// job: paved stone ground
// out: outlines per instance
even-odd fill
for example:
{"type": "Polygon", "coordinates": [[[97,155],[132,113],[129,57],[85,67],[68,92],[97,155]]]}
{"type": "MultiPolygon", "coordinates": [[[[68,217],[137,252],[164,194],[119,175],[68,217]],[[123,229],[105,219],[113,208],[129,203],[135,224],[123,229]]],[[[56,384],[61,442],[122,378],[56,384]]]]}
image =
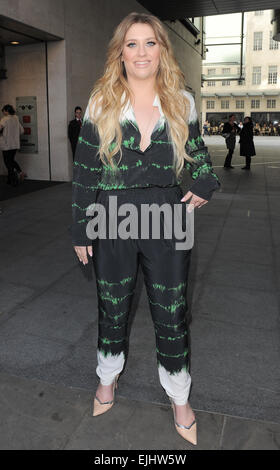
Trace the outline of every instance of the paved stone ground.
{"type": "MultiPolygon", "coordinates": [[[[92,266],[79,266],[72,249],[67,229],[71,221],[71,183],[66,183],[2,201],[3,212],[0,218],[0,255],[1,265],[0,282],[0,449],[136,449],[147,450],[194,449],[175,432],[170,407],[157,376],[153,327],[140,270],[131,318],[130,350],[126,368],[120,380],[115,406],[106,415],[95,418],[91,416],[93,394],[98,382],[96,374],[97,302],[92,266]]],[[[280,166],[279,137],[255,138],[257,153],[250,172],[241,171],[245,159],[235,156],[233,160],[234,170],[223,170],[225,152],[223,138],[219,136],[205,139],[222,186],[210,202],[195,213],[195,240],[189,286],[192,391],[190,399],[198,420],[198,449],[280,449],[279,295],[280,287],[279,264],[280,234],[280,166]]]]}

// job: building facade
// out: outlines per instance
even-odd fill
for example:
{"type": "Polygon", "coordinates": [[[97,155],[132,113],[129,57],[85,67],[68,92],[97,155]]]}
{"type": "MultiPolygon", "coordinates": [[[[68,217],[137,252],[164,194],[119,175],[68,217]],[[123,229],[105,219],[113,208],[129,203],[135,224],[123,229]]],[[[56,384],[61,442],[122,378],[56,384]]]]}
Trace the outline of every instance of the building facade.
{"type": "Polygon", "coordinates": [[[279,42],[274,41],[272,37],[271,10],[244,13],[244,50],[242,71],[240,71],[240,61],[221,61],[211,62],[203,61],[202,74],[202,121],[208,120],[214,126],[228,119],[229,114],[236,113],[237,121],[241,121],[245,116],[251,116],[254,122],[259,124],[280,122],[280,47],[279,42]]]}

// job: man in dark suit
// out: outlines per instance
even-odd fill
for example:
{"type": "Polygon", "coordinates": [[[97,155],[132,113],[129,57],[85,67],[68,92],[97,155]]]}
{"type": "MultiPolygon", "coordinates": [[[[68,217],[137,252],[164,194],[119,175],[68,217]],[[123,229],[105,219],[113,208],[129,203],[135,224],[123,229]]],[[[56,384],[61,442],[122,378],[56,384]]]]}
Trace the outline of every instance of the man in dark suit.
{"type": "Polygon", "coordinates": [[[73,158],[74,161],[75,152],[81,127],[82,127],[82,111],[81,107],[77,106],[75,109],[75,119],[74,119],[69,122],[68,129],[68,137],[70,141],[72,150],[73,158]]]}
{"type": "Polygon", "coordinates": [[[228,151],[224,164],[224,168],[228,168],[232,169],[234,168],[231,164],[231,162],[236,142],[236,134],[238,134],[239,133],[241,129],[239,127],[236,123],[236,117],[233,113],[229,117],[229,121],[225,123],[223,129],[222,134],[225,138],[226,140],[226,144],[228,151]]]}

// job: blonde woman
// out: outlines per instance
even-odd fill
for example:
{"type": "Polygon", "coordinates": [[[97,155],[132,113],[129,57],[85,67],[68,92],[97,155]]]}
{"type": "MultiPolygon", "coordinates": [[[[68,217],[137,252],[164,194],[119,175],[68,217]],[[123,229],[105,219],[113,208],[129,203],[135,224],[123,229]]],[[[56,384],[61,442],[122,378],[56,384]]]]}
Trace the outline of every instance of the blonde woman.
{"type": "Polygon", "coordinates": [[[94,417],[112,408],[117,381],[125,363],[127,340],[127,325],[139,264],[142,268],[155,330],[157,362],[160,382],[171,401],[176,429],[183,438],[196,445],[197,435],[195,415],[188,401],[191,379],[188,369],[188,346],[186,320],[186,292],[191,250],[175,250],[175,237],[170,240],[163,238],[163,223],[160,238],[155,240],[150,232],[148,240],[134,235],[126,239],[121,236],[88,238],[86,227],[91,217],[85,212],[92,203],[99,204],[108,209],[110,203],[109,196],[117,196],[117,207],[124,203],[133,203],[139,210],[143,204],[164,204],[185,206],[187,200],[197,209],[207,203],[215,189],[219,187],[218,179],[213,172],[209,155],[200,134],[193,96],[184,90],[184,78],[174,57],[167,33],[162,23],[154,15],[131,13],[118,26],[109,45],[104,75],[97,81],[90,97],[75,156],[73,178],[73,219],[72,238],[75,252],[82,263],[87,264],[89,255],[93,259],[98,297],[99,324],[96,373],[100,379],[94,401],[94,417]],[[184,197],[179,185],[184,167],[189,170],[194,182],[184,197]]]}

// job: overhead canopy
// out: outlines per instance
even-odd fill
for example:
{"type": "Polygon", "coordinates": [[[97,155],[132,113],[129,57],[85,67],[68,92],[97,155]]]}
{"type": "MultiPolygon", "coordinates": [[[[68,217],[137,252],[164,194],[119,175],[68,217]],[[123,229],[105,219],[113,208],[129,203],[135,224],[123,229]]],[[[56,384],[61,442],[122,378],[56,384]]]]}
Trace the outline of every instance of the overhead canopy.
{"type": "Polygon", "coordinates": [[[194,17],[210,16],[212,15],[236,13],[241,12],[262,10],[271,9],[280,9],[280,4],[279,0],[199,0],[138,0],[139,3],[156,16],[163,20],[173,20],[194,17]]]}
{"type": "Polygon", "coordinates": [[[57,40],[62,38],[50,34],[30,26],[9,18],[0,15],[0,45],[7,46],[5,45],[10,45],[12,41],[17,41],[20,45],[30,44],[38,42],[50,41],[57,40]]]}

